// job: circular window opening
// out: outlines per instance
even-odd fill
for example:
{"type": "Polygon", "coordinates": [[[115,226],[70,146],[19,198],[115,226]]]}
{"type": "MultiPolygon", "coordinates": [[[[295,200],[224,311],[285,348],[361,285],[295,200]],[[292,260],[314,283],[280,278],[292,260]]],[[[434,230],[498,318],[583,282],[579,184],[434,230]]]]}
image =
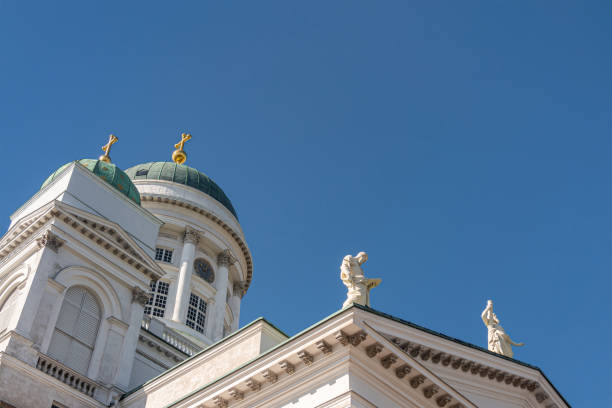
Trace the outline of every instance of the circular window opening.
{"type": "Polygon", "coordinates": [[[197,276],[206,281],[210,283],[214,283],[215,276],[214,271],[211,265],[205,260],[201,258],[199,258],[194,261],[194,271],[197,276]]]}

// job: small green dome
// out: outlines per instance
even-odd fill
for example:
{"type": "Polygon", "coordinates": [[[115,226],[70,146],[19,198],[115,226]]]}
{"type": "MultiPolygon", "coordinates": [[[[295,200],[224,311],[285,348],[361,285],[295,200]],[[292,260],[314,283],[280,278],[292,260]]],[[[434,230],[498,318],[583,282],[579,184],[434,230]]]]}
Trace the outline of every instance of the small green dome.
{"type": "MultiPolygon", "coordinates": [[[[113,164],[94,159],[81,159],[81,160],[74,161],[77,162],[108,183],[124,195],[140,206],[140,195],[138,191],[127,174],[113,164]]],[[[41,190],[52,181],[70,165],[74,162],[69,162],[62,166],[49,176],[42,185],[41,190]]]]}
{"type": "Polygon", "coordinates": [[[217,200],[233,214],[237,219],[238,217],[232,203],[220,187],[211,179],[203,173],[191,167],[170,162],[149,162],[134,166],[126,170],[127,175],[134,180],[139,180],[143,179],[152,180],[165,180],[189,186],[199,190],[217,200]]]}

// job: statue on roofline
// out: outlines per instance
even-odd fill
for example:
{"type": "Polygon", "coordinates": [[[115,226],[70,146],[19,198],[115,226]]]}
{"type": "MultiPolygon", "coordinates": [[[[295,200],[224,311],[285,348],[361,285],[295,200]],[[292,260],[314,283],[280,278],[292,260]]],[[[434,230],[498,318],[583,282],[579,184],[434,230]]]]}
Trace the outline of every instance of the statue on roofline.
{"type": "Polygon", "coordinates": [[[381,278],[371,279],[367,279],[364,275],[361,265],[367,261],[368,257],[365,252],[359,252],[356,256],[346,255],[343,259],[340,269],[341,271],[340,278],[347,288],[347,298],[343,304],[343,308],[347,307],[354,303],[370,307],[369,291],[381,283],[381,278]]]}
{"type": "Polygon", "coordinates": [[[482,313],[481,316],[484,323],[488,329],[488,350],[512,358],[513,354],[512,345],[517,346],[523,346],[525,343],[517,343],[512,340],[499,323],[499,320],[493,311],[493,301],[488,299],[486,307],[482,313]]]}

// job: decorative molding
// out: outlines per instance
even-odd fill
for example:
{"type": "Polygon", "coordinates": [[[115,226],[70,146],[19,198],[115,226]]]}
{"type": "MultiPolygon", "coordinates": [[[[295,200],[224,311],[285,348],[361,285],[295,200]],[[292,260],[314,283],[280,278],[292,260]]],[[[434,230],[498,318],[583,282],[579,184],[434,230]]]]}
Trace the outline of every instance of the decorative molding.
{"type": "Polygon", "coordinates": [[[391,353],[384,357],[380,360],[382,366],[386,369],[391,368],[389,367],[397,361],[397,357],[396,355],[391,353]]]}
{"type": "Polygon", "coordinates": [[[261,388],[261,383],[260,383],[252,378],[246,381],[246,386],[250,388],[253,391],[259,391],[261,388]]]}
{"type": "Polygon", "coordinates": [[[417,375],[411,379],[410,380],[410,385],[414,388],[416,389],[417,388],[422,384],[424,383],[425,379],[426,378],[422,375],[417,375]]]}
{"type": "Polygon", "coordinates": [[[57,253],[59,249],[64,243],[64,241],[60,239],[57,235],[48,230],[47,230],[36,240],[39,248],[41,249],[46,247],[52,250],[53,252],[57,253]]]}
{"type": "Polygon", "coordinates": [[[423,389],[423,393],[425,397],[429,399],[434,395],[439,392],[439,388],[437,385],[431,384],[433,385],[428,386],[423,389]]]}
{"type": "Polygon", "coordinates": [[[240,401],[244,399],[244,393],[237,389],[237,388],[233,388],[229,390],[229,394],[237,401],[240,401]]]}
{"type": "Polygon", "coordinates": [[[262,376],[270,383],[276,383],[278,380],[278,375],[273,372],[273,371],[269,369],[262,371],[262,376]]]}
{"type": "Polygon", "coordinates": [[[228,267],[236,263],[237,259],[232,255],[230,249],[226,249],[222,251],[217,255],[217,262],[218,266],[222,267],[223,266],[228,267]]]}
{"type": "Polygon", "coordinates": [[[247,287],[246,282],[242,281],[236,281],[238,282],[234,282],[232,289],[232,294],[235,296],[239,296],[241,299],[245,293],[247,287]]]}
{"type": "Polygon", "coordinates": [[[357,347],[360,343],[366,339],[367,335],[364,331],[360,331],[350,336],[349,337],[349,341],[352,346],[357,347]]]}
{"type": "Polygon", "coordinates": [[[132,289],[132,303],[137,303],[143,306],[148,302],[151,297],[152,296],[145,291],[136,286],[135,285],[132,289]]]}
{"type": "Polygon", "coordinates": [[[349,344],[355,347],[357,347],[362,341],[366,339],[367,335],[364,331],[360,331],[352,335],[347,335],[344,331],[340,330],[335,334],[335,338],[344,346],[349,344]]]}
{"type": "Polygon", "coordinates": [[[371,358],[375,357],[378,353],[382,351],[383,347],[380,343],[376,342],[366,347],[365,352],[366,350],[366,355],[371,358]]]}
{"type": "Polygon", "coordinates": [[[292,364],[286,360],[279,362],[280,367],[288,374],[292,374],[295,372],[295,368],[293,364],[292,364]]]}
{"type": "Polygon", "coordinates": [[[436,402],[439,407],[443,407],[447,405],[448,403],[452,401],[452,397],[450,395],[446,394],[444,394],[436,399],[436,402]]]}
{"type": "Polygon", "coordinates": [[[158,236],[161,238],[166,238],[176,240],[179,238],[177,236],[169,233],[163,232],[159,232],[158,236]]]}
{"type": "Polygon", "coordinates": [[[321,340],[315,343],[315,344],[318,349],[324,354],[326,355],[331,353],[332,352],[332,348],[328,343],[323,340],[321,340]]]}
{"type": "Polygon", "coordinates": [[[341,330],[335,334],[335,339],[343,346],[347,346],[349,343],[349,336],[341,330]]]}
{"type": "Polygon", "coordinates": [[[411,372],[411,368],[409,365],[405,364],[401,366],[396,368],[395,373],[396,371],[396,376],[401,379],[411,372]]]}
{"type": "Polygon", "coordinates": [[[303,350],[297,353],[297,354],[304,364],[308,366],[309,365],[313,363],[314,359],[312,355],[305,350],[303,350]]]}
{"type": "Polygon", "coordinates": [[[228,406],[228,402],[220,396],[217,396],[213,398],[213,402],[217,408],[227,408],[228,406]]]}
{"type": "Polygon", "coordinates": [[[186,226],[183,238],[184,243],[190,243],[196,245],[199,243],[200,237],[200,233],[196,230],[190,226],[186,226]]]}
{"type": "MultiPolygon", "coordinates": [[[[540,389],[540,385],[535,381],[491,367],[485,365],[480,363],[448,354],[443,352],[428,348],[418,344],[402,343],[402,340],[398,338],[391,338],[390,341],[408,354],[415,358],[420,355],[422,361],[429,361],[433,364],[440,364],[443,366],[458,370],[485,378],[488,377],[490,381],[495,381],[523,389],[527,389],[530,393],[540,389]]],[[[463,405],[454,404],[448,408],[463,407],[463,405]]],[[[401,367],[396,370],[396,375],[401,378],[399,372],[401,367]]],[[[414,377],[411,381],[411,386],[413,383],[414,377]]],[[[445,399],[443,396],[438,399],[445,399]]],[[[538,402],[543,403],[544,399],[538,402]]],[[[535,399],[538,398],[536,393],[535,399]]]]}

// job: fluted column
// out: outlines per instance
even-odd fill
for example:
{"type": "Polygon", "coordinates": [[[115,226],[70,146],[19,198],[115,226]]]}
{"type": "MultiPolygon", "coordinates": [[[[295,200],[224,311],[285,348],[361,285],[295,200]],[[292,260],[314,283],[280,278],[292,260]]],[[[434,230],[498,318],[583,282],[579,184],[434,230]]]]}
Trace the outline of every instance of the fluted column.
{"type": "Polygon", "coordinates": [[[196,246],[199,240],[199,233],[191,227],[187,226],[185,231],[183,248],[181,256],[178,280],[177,284],[176,295],[172,317],[173,322],[185,323],[186,316],[186,312],[191,291],[190,290],[191,278],[193,271],[193,264],[196,246]]]}
{"type": "Polygon", "coordinates": [[[223,337],[224,320],[226,304],[226,296],[228,288],[229,272],[229,266],[235,262],[235,258],[231,255],[230,251],[227,249],[219,253],[217,260],[216,289],[213,318],[213,329],[212,333],[213,341],[217,341],[223,337]]]}

